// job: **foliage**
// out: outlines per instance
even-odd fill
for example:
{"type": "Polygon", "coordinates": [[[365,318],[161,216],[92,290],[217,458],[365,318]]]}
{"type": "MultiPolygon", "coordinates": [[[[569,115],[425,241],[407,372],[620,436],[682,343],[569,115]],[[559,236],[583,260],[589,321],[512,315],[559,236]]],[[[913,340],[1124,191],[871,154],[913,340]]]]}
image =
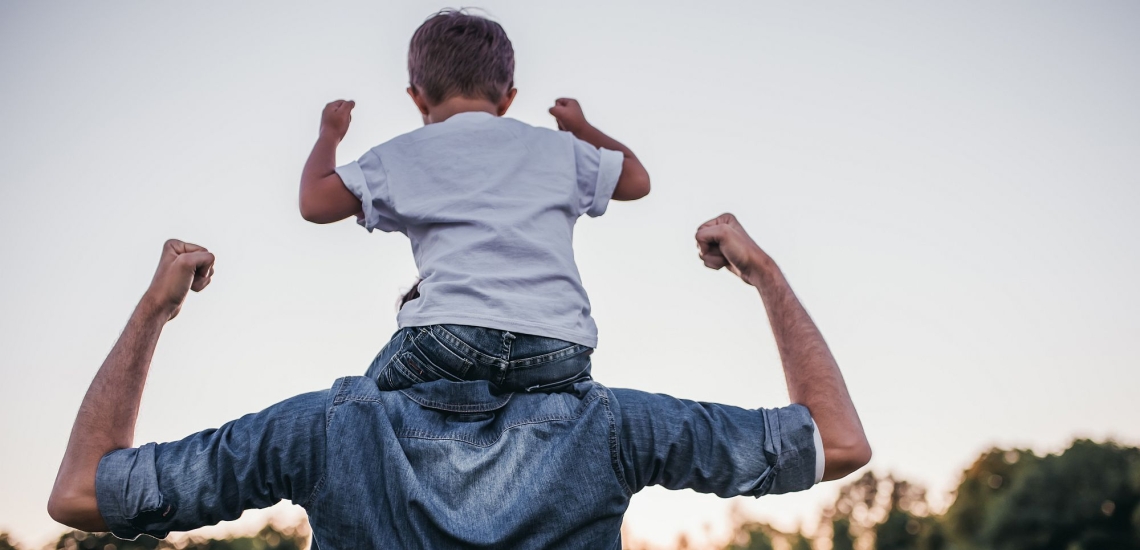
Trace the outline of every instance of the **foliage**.
{"type": "Polygon", "coordinates": [[[984,453],[964,472],[963,477],[955,493],[955,501],[943,516],[949,540],[958,547],[971,548],[984,544],[980,536],[986,522],[993,514],[996,508],[1005,498],[1016,481],[1026,472],[1035,468],[1040,458],[1028,450],[1005,450],[994,448],[984,453]]]}
{"type": "Polygon", "coordinates": [[[57,550],[302,550],[308,547],[307,526],[279,529],[269,524],[257,534],[251,537],[238,537],[223,539],[192,538],[177,542],[161,541],[145,535],[131,542],[119,539],[108,533],[87,533],[79,531],[73,531],[63,534],[54,547],[57,550]]]}
{"type": "MultiPolygon", "coordinates": [[[[872,549],[877,550],[1140,550],[1140,449],[1079,439],[1062,453],[1040,457],[1025,449],[992,449],[984,453],[964,472],[953,503],[943,515],[931,514],[924,488],[890,476],[880,477],[870,472],[841,488],[834,504],[825,511],[818,539],[834,550],[872,549]]],[[[786,535],[759,523],[741,521],[730,549],[769,548],[779,539],[794,550],[811,550],[815,542],[799,534],[786,535]]]]}
{"type": "Polygon", "coordinates": [[[764,524],[750,523],[742,526],[738,531],[734,541],[725,550],[774,550],[773,540],[771,534],[774,530],[764,524]]]}
{"type": "Polygon", "coordinates": [[[19,545],[12,541],[7,533],[0,532],[0,550],[20,550],[19,545]]]}

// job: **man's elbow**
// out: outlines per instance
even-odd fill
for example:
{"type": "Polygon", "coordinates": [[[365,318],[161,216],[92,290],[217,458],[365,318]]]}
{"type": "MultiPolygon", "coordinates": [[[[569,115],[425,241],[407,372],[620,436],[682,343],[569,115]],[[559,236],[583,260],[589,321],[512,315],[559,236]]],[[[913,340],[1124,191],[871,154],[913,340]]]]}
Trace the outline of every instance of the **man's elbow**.
{"type": "Polygon", "coordinates": [[[72,528],[89,532],[100,532],[107,531],[107,527],[98,509],[95,497],[91,495],[61,495],[54,490],[48,501],[47,512],[54,521],[72,528]]]}
{"type": "Polygon", "coordinates": [[[47,507],[48,514],[55,522],[71,527],[76,527],[75,524],[78,518],[74,504],[75,499],[63,495],[54,489],[48,500],[47,507]]]}
{"type": "Polygon", "coordinates": [[[872,457],[872,450],[866,438],[861,438],[861,440],[840,448],[825,449],[825,474],[822,481],[828,481],[841,479],[867,465],[872,457]]]}

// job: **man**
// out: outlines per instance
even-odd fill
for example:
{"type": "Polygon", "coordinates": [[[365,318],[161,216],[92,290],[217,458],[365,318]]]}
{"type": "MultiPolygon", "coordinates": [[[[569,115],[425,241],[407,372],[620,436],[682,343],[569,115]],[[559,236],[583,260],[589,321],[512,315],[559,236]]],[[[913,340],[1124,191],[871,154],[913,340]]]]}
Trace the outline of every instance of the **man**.
{"type": "Polygon", "coordinates": [[[727,213],[701,226],[695,236],[706,267],[729,270],[759,290],[775,335],[793,406],[752,410],[611,388],[587,380],[562,393],[501,393],[488,382],[431,381],[401,391],[381,392],[372,378],[350,377],[338,380],[331,389],[297,396],[259,412],[175,442],[131,448],[137,411],[150,361],[163,325],[178,314],[188,290],[200,291],[210,283],[214,258],[205,248],[169,240],[152,282],[83,399],[47,509],[55,520],[82,530],[111,532],[128,539],[144,532],[159,537],[237,517],[244,509],[268,506],[287,498],[307,509],[316,545],[326,549],[394,547],[621,548],[619,528],[631,495],[648,485],[693,489],[726,497],[806,490],[820,480],[838,479],[868,463],[871,451],[838,368],[823,339],[774,262],[751,239],[733,216],[727,213]]]}

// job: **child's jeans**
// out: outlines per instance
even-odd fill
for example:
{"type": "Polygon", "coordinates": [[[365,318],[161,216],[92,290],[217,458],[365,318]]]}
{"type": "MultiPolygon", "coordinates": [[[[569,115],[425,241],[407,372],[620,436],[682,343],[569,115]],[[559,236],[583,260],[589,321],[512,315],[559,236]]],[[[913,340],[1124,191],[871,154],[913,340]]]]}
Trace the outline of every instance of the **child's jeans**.
{"type": "Polygon", "coordinates": [[[407,327],[399,330],[373,361],[365,375],[377,381],[382,390],[405,389],[415,384],[443,379],[455,381],[474,380],[488,380],[505,392],[555,392],[564,390],[576,383],[591,378],[590,356],[592,348],[555,339],[479,327],[459,325],[432,325],[423,327],[407,327]]]}

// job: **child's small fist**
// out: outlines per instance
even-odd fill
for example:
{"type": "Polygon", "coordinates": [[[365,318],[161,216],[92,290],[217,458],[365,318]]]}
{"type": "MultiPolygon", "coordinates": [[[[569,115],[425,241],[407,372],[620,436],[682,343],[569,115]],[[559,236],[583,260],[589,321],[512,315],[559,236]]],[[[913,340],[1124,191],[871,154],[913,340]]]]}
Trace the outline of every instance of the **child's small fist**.
{"type": "Polygon", "coordinates": [[[325,107],[322,113],[320,133],[324,136],[328,136],[338,141],[342,139],[346,134],[351,121],[351,112],[355,105],[355,102],[351,100],[339,100],[328,103],[325,107]]]}
{"type": "Polygon", "coordinates": [[[576,133],[588,125],[578,101],[574,99],[566,98],[560,98],[555,100],[555,104],[549,111],[551,115],[555,117],[559,129],[576,133]]]}

